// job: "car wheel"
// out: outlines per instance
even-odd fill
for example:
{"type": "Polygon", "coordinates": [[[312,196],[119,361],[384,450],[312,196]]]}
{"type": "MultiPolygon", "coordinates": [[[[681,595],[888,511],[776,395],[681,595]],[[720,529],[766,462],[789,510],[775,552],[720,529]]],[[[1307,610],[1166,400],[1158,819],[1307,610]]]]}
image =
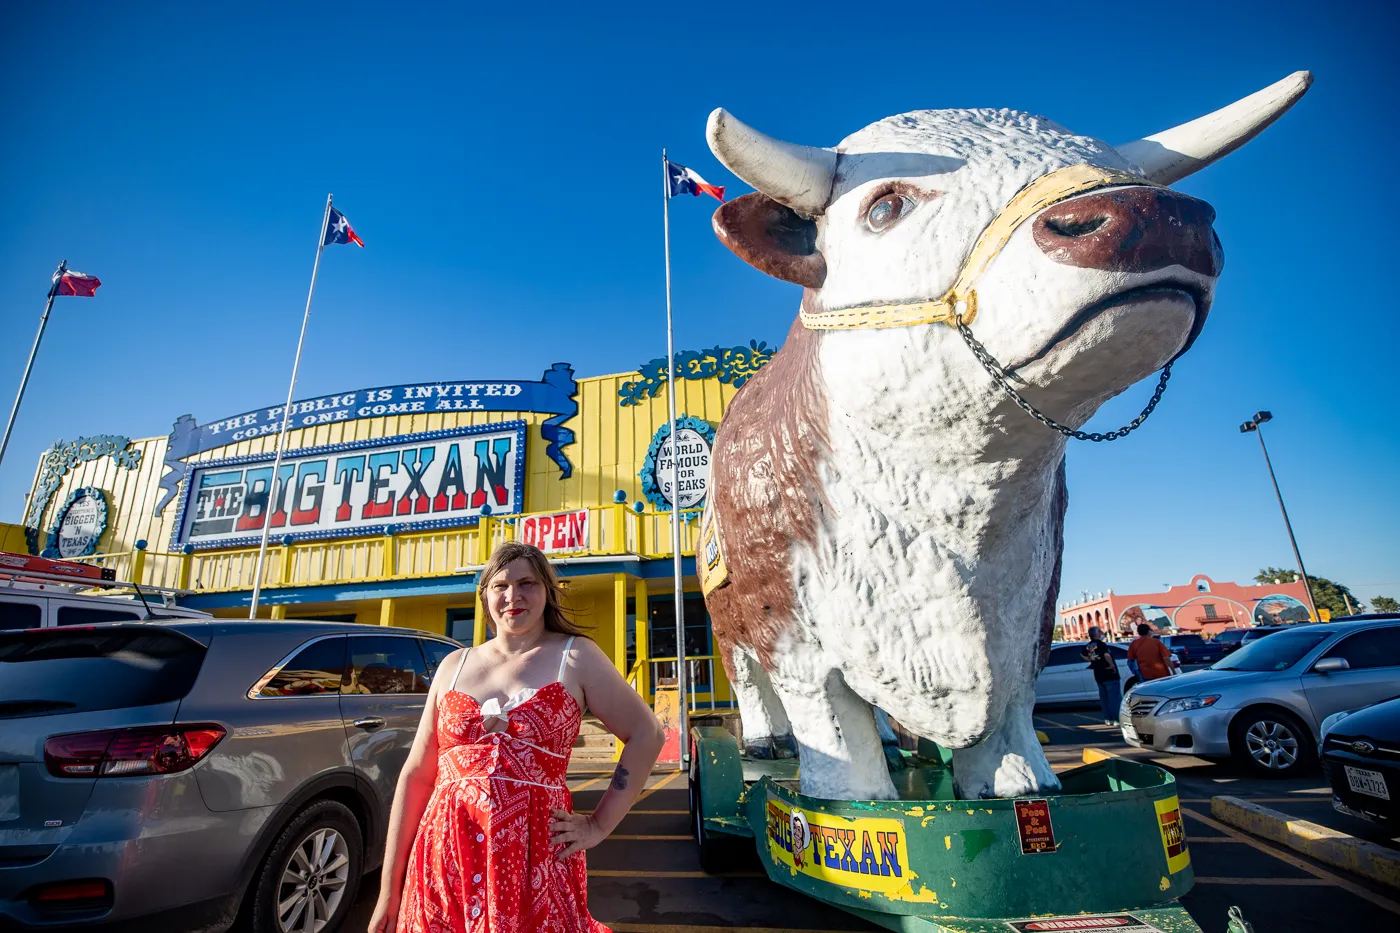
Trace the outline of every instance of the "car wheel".
{"type": "Polygon", "coordinates": [[[251,918],[252,933],[335,933],[352,908],[364,865],[363,842],[359,824],[351,811],[340,802],[326,800],[315,803],[300,812],[277,838],[253,883],[251,918]]]}
{"type": "Polygon", "coordinates": [[[1265,777],[1276,778],[1290,777],[1308,769],[1314,761],[1313,741],[1307,729],[1294,716],[1281,711],[1266,709],[1239,716],[1231,726],[1231,746],[1236,758],[1255,774],[1265,777]]]}

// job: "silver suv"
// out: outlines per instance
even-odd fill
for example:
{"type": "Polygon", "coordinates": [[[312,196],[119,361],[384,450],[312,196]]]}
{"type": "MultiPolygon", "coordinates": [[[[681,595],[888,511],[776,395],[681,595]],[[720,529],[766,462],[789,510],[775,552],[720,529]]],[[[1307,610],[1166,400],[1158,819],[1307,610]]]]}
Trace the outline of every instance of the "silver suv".
{"type": "Polygon", "coordinates": [[[350,911],[362,873],[380,864],[390,803],[436,667],[459,644],[428,632],[315,622],[183,620],[0,632],[0,929],[13,921],[27,927],[126,925],[141,929],[225,930],[237,920],[256,933],[333,932],[350,911]]]}
{"type": "Polygon", "coordinates": [[[1119,717],[1124,739],[1133,746],[1209,758],[1233,756],[1257,774],[1270,777],[1293,776],[1315,763],[1320,723],[1334,712],[1362,707],[1392,697],[1400,690],[1400,616],[1391,615],[1322,624],[1300,624],[1248,643],[1206,669],[1138,684],[1123,700],[1119,717]]]}

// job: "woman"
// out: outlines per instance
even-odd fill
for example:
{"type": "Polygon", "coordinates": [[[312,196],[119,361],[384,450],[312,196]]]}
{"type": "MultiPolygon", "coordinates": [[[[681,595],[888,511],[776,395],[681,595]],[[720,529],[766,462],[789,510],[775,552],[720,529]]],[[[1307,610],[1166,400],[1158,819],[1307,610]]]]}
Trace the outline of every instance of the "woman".
{"type": "Polygon", "coordinates": [[[380,893],[368,933],[602,933],[608,929],[587,913],[585,850],[598,844],[616,828],[644,786],[663,742],[662,728],[648,706],[622,678],[606,655],[562,612],[556,574],[539,549],[517,542],[500,545],[478,578],[483,604],[495,625],[497,635],[480,646],[455,652],[443,660],[434,678],[413,746],[400,776],[390,818],[380,893]],[[626,745],[608,788],[592,814],[574,814],[565,781],[569,753],[587,707],[626,745]]]}

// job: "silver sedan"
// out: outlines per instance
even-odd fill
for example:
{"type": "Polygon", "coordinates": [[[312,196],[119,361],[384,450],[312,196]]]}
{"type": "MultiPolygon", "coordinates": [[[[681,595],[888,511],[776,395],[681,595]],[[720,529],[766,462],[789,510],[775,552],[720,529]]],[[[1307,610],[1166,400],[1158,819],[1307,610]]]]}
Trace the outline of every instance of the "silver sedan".
{"type": "Polygon", "coordinates": [[[1123,737],[1131,746],[1203,757],[1234,757],[1258,775],[1276,777],[1291,776],[1315,764],[1320,723],[1334,712],[1369,705],[1400,693],[1400,616],[1388,615],[1357,621],[1301,625],[1249,644],[1206,669],[1138,684],[1124,699],[1119,713],[1123,737]]]}

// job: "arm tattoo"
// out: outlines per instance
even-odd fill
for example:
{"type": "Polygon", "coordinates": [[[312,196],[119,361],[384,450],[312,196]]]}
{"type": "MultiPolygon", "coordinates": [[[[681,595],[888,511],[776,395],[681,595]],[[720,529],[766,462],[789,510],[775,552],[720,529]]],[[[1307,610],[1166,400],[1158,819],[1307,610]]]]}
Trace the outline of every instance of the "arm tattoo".
{"type": "Polygon", "coordinates": [[[611,788],[619,790],[624,790],[627,788],[629,773],[626,769],[619,764],[615,770],[614,774],[611,781],[611,788]]]}

